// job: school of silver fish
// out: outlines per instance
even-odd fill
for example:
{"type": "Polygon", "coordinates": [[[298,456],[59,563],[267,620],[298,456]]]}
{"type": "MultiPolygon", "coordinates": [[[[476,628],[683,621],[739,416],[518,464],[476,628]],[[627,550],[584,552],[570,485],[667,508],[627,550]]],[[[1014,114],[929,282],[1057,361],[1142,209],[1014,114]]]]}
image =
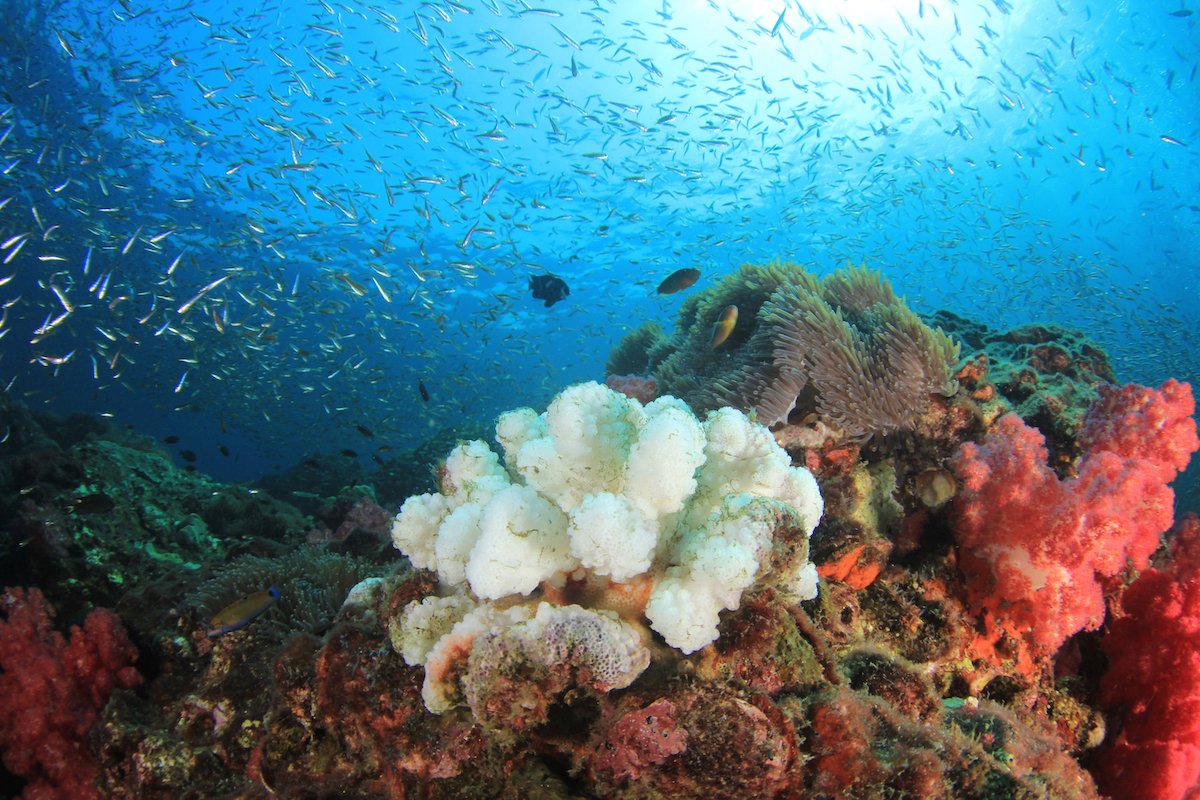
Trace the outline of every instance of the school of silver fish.
{"type": "Polygon", "coordinates": [[[312,452],[367,426],[380,441],[410,446],[439,426],[542,402],[572,380],[602,379],[605,355],[622,334],[649,318],[669,327],[681,297],[656,295],[657,283],[683,266],[702,270],[700,286],[741,264],[784,256],[829,270],[851,259],[880,269],[920,312],[944,307],[995,326],[1054,320],[1086,331],[1108,349],[1123,380],[1197,379],[1200,256],[1199,37],[1185,5],[1055,2],[704,0],[688,2],[467,0],[385,3],[299,0],[248,5],[193,1],[4,2],[0,79],[0,385],[29,402],[144,395],[166,408],[214,413],[274,452],[312,452]],[[549,310],[527,296],[527,278],[545,270],[567,279],[571,298],[549,310]]]}

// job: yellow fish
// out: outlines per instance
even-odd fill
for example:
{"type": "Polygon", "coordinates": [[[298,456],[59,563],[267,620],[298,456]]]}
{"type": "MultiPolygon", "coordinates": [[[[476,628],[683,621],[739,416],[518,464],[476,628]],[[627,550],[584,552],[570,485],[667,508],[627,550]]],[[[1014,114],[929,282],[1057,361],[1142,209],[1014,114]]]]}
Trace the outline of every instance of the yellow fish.
{"type": "Polygon", "coordinates": [[[729,305],[722,313],[718,321],[714,326],[710,345],[710,349],[715,349],[727,340],[736,325],[738,316],[738,310],[736,305],[729,305]]]}
{"type": "Polygon", "coordinates": [[[214,616],[210,624],[207,637],[219,636],[242,628],[267,611],[270,607],[282,594],[277,588],[271,588],[248,595],[236,601],[223,609],[214,616]]]}

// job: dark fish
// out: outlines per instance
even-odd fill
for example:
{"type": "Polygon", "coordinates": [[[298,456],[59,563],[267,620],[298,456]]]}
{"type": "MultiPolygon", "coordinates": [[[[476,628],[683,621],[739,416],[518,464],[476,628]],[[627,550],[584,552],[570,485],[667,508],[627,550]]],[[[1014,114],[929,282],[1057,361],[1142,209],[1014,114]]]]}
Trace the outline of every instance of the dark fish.
{"type": "Polygon", "coordinates": [[[420,396],[424,402],[428,403],[430,400],[430,395],[428,391],[423,382],[419,380],[418,383],[418,388],[420,396]]]}
{"type": "Polygon", "coordinates": [[[365,437],[370,438],[374,438],[374,434],[371,430],[364,426],[360,424],[356,424],[355,426],[358,432],[365,437]]]}
{"type": "Polygon", "coordinates": [[[1189,16],[1193,14],[1193,10],[1187,9],[1181,9],[1170,13],[1171,16],[1178,17],[1185,17],[1189,16]]]}
{"type": "Polygon", "coordinates": [[[343,449],[339,452],[344,456],[350,458],[357,458],[358,454],[354,450],[348,449],[343,449]]]}
{"type": "Polygon", "coordinates": [[[723,311],[719,320],[714,326],[710,345],[710,349],[714,349],[726,341],[733,330],[736,324],[738,316],[738,310],[736,305],[730,305],[723,311]]]}
{"type": "Polygon", "coordinates": [[[671,294],[690,287],[698,280],[701,275],[701,271],[694,268],[682,268],[675,271],[660,283],[657,289],[657,294],[671,294]]]}
{"type": "Polygon", "coordinates": [[[218,447],[219,452],[224,456],[228,457],[230,455],[229,451],[225,445],[221,444],[218,447]]]}
{"type": "Polygon", "coordinates": [[[381,457],[376,454],[372,454],[371,456],[374,461],[378,464],[382,466],[386,463],[381,457]]]}
{"type": "Polygon", "coordinates": [[[305,458],[302,463],[314,469],[321,469],[321,464],[315,459],[309,458],[305,458]]]}
{"type": "Polygon", "coordinates": [[[194,462],[198,459],[196,455],[193,451],[188,450],[180,450],[179,454],[183,460],[190,463],[194,462]]]}
{"type": "Polygon", "coordinates": [[[180,441],[180,437],[176,436],[166,436],[162,441],[166,444],[172,444],[176,443],[180,441]]]}
{"type": "Polygon", "coordinates": [[[277,588],[271,588],[245,596],[226,607],[216,614],[210,623],[207,637],[214,637],[240,629],[267,611],[270,607],[282,594],[277,588]]]}
{"type": "Polygon", "coordinates": [[[566,281],[555,275],[546,272],[546,274],[529,277],[529,287],[534,298],[545,301],[545,307],[550,307],[555,303],[562,300],[571,293],[566,281]]]}
{"type": "Polygon", "coordinates": [[[68,512],[76,514],[94,514],[111,512],[115,507],[115,501],[105,494],[101,493],[94,493],[73,501],[67,508],[68,512]]]}

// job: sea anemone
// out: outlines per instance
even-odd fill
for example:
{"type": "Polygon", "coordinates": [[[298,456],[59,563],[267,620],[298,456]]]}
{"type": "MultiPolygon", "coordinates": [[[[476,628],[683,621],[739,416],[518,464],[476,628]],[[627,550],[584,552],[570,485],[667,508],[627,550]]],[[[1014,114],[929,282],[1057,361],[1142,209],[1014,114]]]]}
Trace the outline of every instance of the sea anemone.
{"type": "Polygon", "coordinates": [[[951,394],[957,389],[951,374],[960,349],[950,336],[925,324],[894,292],[878,271],[848,265],[821,280],[794,263],[777,261],[764,265],[746,265],[709,290],[692,295],[683,304],[674,334],[655,338],[649,326],[630,334],[618,347],[624,361],[633,360],[630,351],[645,341],[646,362],[661,392],[684,398],[698,413],[728,405],[757,415],[758,421],[769,426],[786,421],[794,409],[814,413],[848,437],[862,439],[911,428],[927,406],[929,393],[951,394]],[[711,331],[724,308],[737,304],[743,321],[718,351],[710,347],[711,331]]]}
{"type": "Polygon", "coordinates": [[[331,626],[350,590],[363,579],[381,574],[384,569],[357,558],[326,552],[324,548],[305,546],[277,558],[243,556],[199,586],[185,598],[185,603],[197,609],[200,619],[206,620],[241,597],[273,587],[280,591],[281,597],[254,625],[260,630],[281,639],[298,630],[320,635],[331,626]]]}

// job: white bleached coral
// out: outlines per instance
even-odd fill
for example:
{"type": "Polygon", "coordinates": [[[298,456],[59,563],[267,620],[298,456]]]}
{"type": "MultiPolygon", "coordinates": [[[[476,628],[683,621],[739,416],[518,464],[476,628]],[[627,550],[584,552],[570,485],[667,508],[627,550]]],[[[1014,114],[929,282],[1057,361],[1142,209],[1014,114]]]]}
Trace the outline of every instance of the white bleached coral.
{"type": "MultiPolygon", "coordinates": [[[[520,611],[522,600],[541,586],[561,599],[575,586],[606,586],[630,622],[639,623],[643,615],[668,644],[689,654],[717,639],[720,611],[737,608],[745,589],[766,582],[796,600],[816,595],[816,573],[807,556],[807,540],[822,514],[822,500],[811,473],[795,467],[767,430],[732,408],[713,412],[702,425],[679,399],[664,396],[645,406],[594,382],[570,387],[553,399],[544,415],[523,408],[500,416],[496,438],[504,449],[506,469],[482,441],[460,444],[446,460],[441,493],[409,498],[393,525],[393,540],[415,566],[436,571],[447,590],[479,599],[406,614],[414,633],[405,639],[405,659],[417,664],[425,651],[427,701],[436,696],[439,710],[461,695],[461,686],[430,687],[431,675],[459,681],[463,670],[447,670],[445,654],[470,652],[473,637],[527,621],[534,611],[520,611]],[[632,586],[646,587],[644,608],[631,613],[627,601],[632,586]],[[430,624],[435,617],[442,635],[434,641],[430,624]]],[[[620,636],[599,639],[593,648],[612,648],[620,636]]],[[[612,658],[589,651],[592,659],[612,658]]]]}

